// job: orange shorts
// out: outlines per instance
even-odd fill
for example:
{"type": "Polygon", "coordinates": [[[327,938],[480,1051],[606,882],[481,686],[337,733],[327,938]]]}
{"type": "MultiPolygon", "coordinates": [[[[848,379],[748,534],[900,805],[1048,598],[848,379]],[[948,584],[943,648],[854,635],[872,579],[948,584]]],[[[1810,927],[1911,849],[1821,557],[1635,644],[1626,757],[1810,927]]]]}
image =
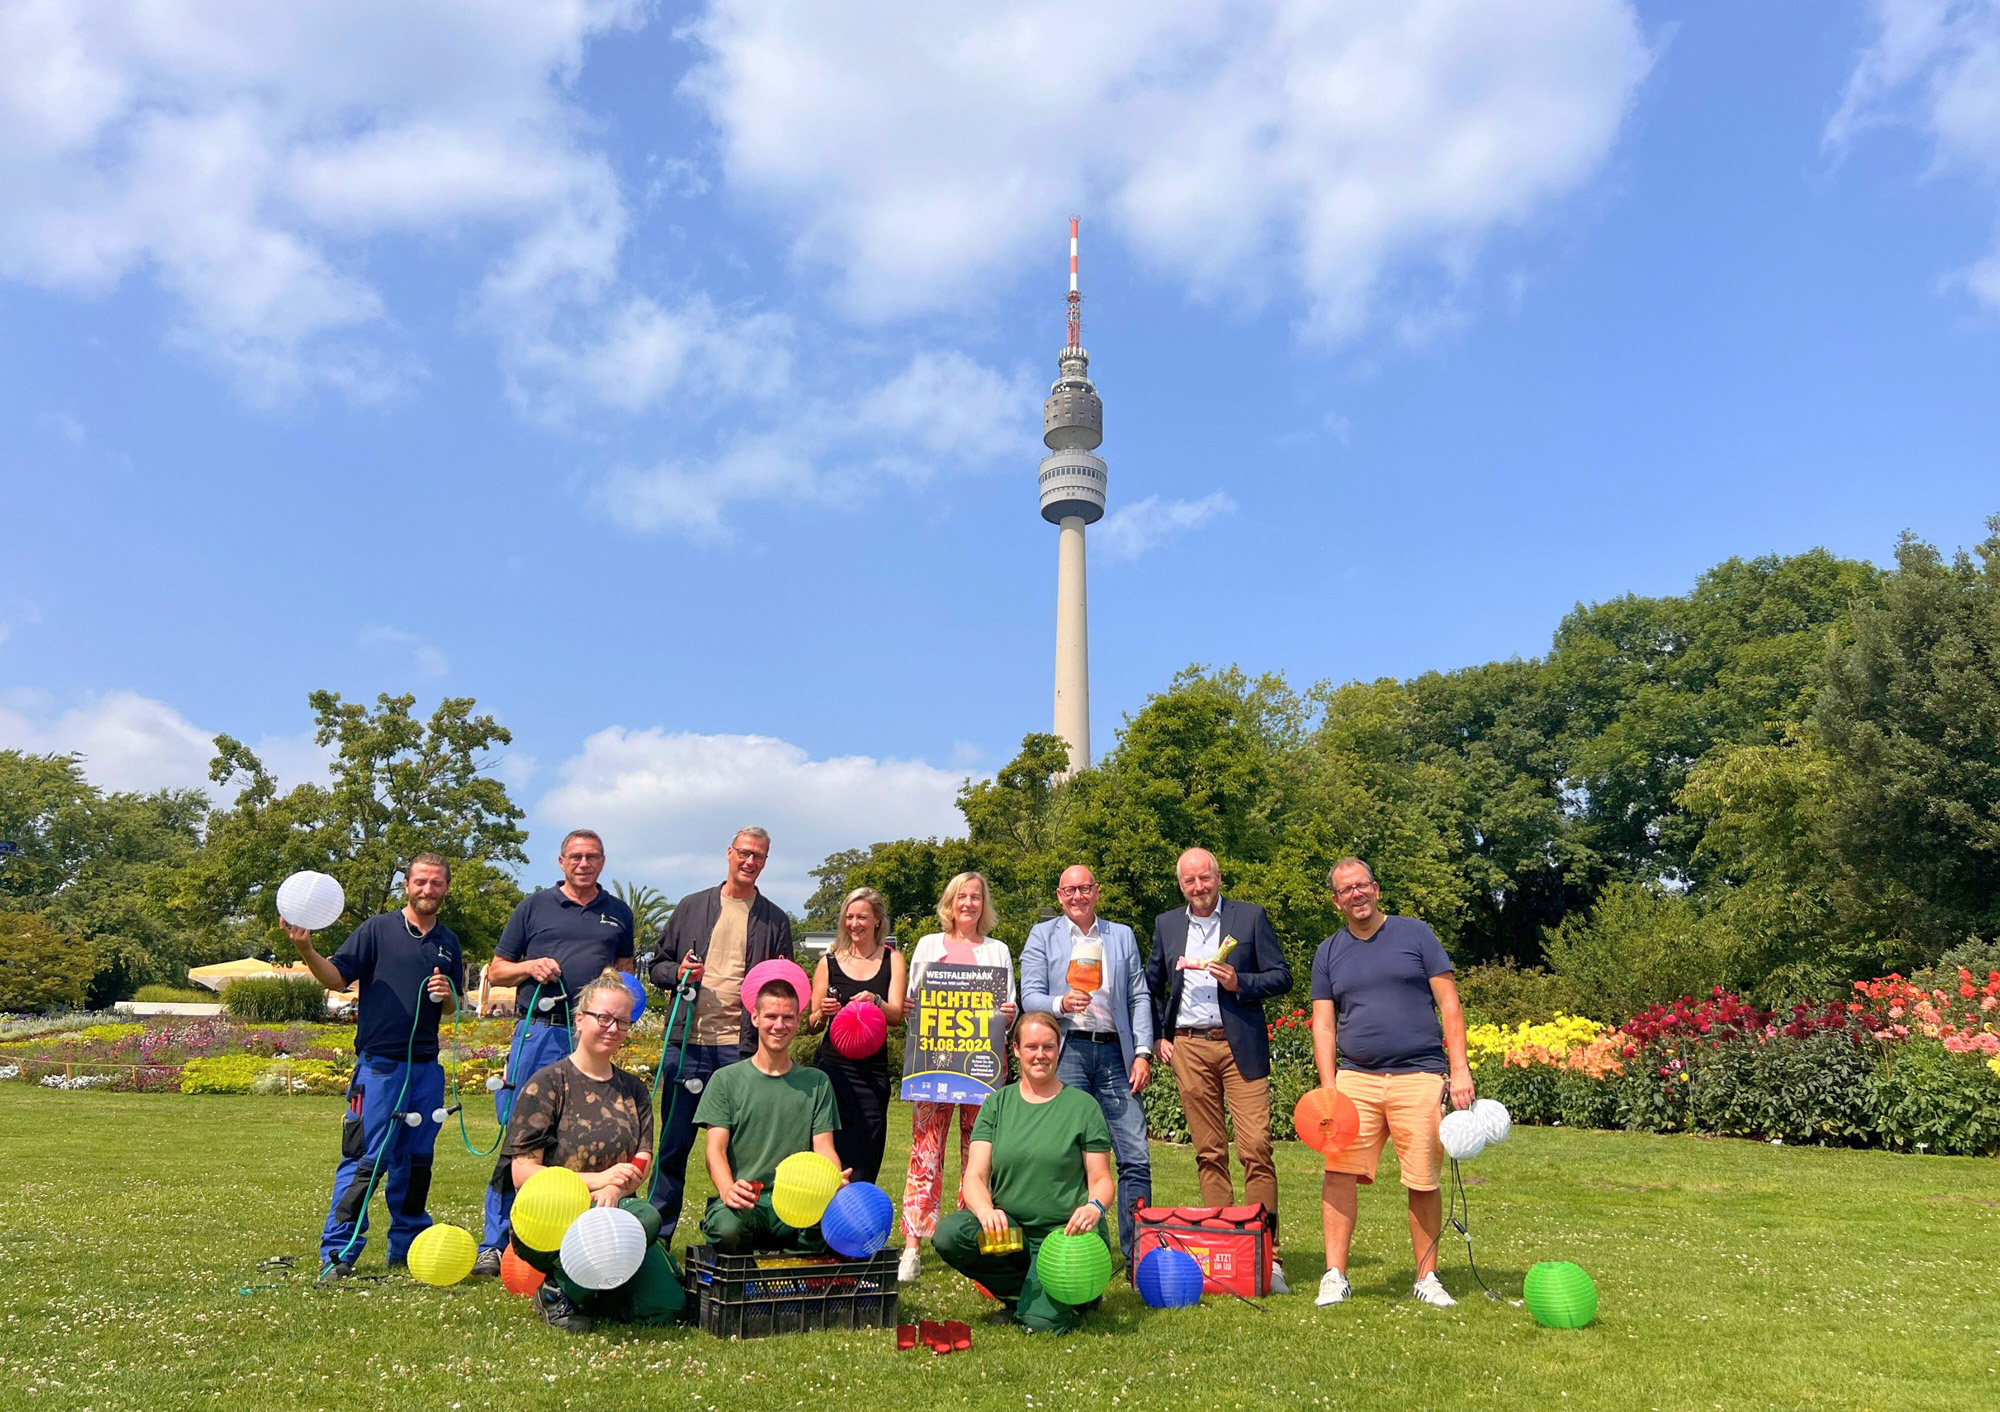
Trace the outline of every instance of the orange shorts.
{"type": "Polygon", "coordinates": [[[1385,1140],[1393,1142],[1403,1186],[1419,1192],[1439,1189],[1442,1151],[1438,1135],[1446,1080],[1442,1075],[1423,1073],[1379,1075],[1342,1070],[1336,1074],[1337,1088],[1354,1102],[1360,1116],[1356,1141],[1325,1158],[1325,1171],[1355,1175],[1364,1185],[1373,1183],[1385,1140]]]}

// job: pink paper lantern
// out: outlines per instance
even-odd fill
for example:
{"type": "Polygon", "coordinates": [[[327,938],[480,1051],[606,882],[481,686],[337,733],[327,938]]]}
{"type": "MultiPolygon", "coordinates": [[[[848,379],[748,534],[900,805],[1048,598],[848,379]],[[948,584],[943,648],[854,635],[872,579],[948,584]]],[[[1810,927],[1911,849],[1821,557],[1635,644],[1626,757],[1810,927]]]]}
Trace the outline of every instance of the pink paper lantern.
{"type": "Polygon", "coordinates": [[[871,1057],[882,1049],[886,1040],[888,1028],[885,1014],[875,1003],[857,998],[847,1003],[832,1018],[829,1028],[831,1041],[836,1051],[844,1058],[857,1061],[871,1057]]]}
{"type": "Polygon", "coordinates": [[[783,981],[791,985],[798,998],[799,1010],[803,1017],[811,1004],[811,983],[805,972],[794,962],[785,958],[773,958],[753,966],[744,977],[739,993],[744,1009],[754,1011],[757,994],[765,984],[775,980],[783,981]]]}

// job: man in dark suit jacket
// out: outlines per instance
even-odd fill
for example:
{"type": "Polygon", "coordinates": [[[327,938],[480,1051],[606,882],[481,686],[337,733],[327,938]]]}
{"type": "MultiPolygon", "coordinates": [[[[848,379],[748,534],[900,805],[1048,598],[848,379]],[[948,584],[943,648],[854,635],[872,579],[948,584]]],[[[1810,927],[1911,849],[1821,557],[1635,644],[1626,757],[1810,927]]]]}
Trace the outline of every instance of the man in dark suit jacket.
{"type": "Polygon", "coordinates": [[[725,883],[681,898],[663,930],[649,974],[652,983],[668,993],[685,986],[693,1002],[685,1002],[662,1051],[661,1066],[680,1080],[662,1085],[657,1181],[651,1199],[661,1215],[661,1238],[670,1240],[681,1214],[687,1161],[695,1142],[694,1116],[701,1089],[715,1070],[751,1055],[758,1041],[737,990],[748,971],[763,961],[794,955],[790,917],[757,889],[756,882],[768,860],[770,840],[765,829],[740,829],[727,851],[725,883]]]}
{"type": "MultiPolygon", "coordinates": [[[[1224,1108],[1234,1129],[1247,1202],[1261,1202],[1276,1221],[1277,1189],[1270,1134],[1269,1041],[1263,1001],[1289,991],[1293,979],[1263,907],[1222,897],[1218,863],[1209,851],[1195,847],[1182,854],[1176,865],[1180,889],[1189,905],[1157,917],[1146,977],[1155,1009],[1156,1054],[1173,1069],[1195,1151],[1204,1206],[1232,1205],[1224,1108]]],[[[1273,1293],[1289,1293],[1280,1264],[1273,1263],[1273,1293]]]]}

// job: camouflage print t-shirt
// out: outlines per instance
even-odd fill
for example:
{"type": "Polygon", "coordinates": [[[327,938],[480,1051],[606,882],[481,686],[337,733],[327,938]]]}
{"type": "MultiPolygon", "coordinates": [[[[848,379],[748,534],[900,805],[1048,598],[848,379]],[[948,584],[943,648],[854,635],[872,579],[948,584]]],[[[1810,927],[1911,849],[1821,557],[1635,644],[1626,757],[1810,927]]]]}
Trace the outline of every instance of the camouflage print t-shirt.
{"type": "Polygon", "coordinates": [[[507,1178],[513,1157],[539,1153],[545,1166],[563,1166],[579,1172],[599,1172],[653,1148],[654,1118],[646,1085],[635,1076],[614,1066],[608,1080],[592,1079],[567,1058],[539,1070],[519,1089],[502,1147],[497,1178],[503,1190],[511,1186],[507,1178]]]}

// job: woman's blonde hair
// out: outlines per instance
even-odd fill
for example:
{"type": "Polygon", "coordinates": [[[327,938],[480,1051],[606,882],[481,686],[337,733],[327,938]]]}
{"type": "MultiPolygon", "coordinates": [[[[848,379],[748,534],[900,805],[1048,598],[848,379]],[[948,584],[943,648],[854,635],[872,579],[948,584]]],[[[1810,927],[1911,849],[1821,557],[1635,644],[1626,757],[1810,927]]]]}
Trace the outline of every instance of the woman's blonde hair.
{"type": "Polygon", "coordinates": [[[1062,1038],[1062,1029],[1056,1016],[1048,1011],[1037,1010],[1022,1013],[1014,1024],[1012,1042],[1017,1051],[1023,1039],[1025,1031],[1031,1024],[1046,1027],[1060,1045],[1062,1038]]]}
{"type": "Polygon", "coordinates": [[[976,926],[977,935],[983,940],[989,936],[997,922],[997,916],[992,899],[992,889],[982,874],[976,871],[966,871],[955,875],[945,886],[936,908],[936,913],[947,935],[954,933],[956,925],[955,906],[959,891],[969,882],[979,882],[982,892],[982,910],[976,926]]]}
{"type": "Polygon", "coordinates": [[[844,955],[853,948],[844,923],[845,916],[849,907],[858,901],[866,904],[876,921],[874,940],[878,944],[884,944],[889,922],[889,910],[884,895],[872,887],[860,886],[850,891],[843,900],[838,916],[834,940],[829,952],[832,956],[844,955]]]}
{"type": "Polygon", "coordinates": [[[599,992],[614,993],[626,999],[629,1007],[633,1004],[635,999],[626,982],[625,973],[613,968],[606,968],[580,989],[571,1002],[573,1011],[580,1011],[586,1008],[591,997],[599,992]]]}

